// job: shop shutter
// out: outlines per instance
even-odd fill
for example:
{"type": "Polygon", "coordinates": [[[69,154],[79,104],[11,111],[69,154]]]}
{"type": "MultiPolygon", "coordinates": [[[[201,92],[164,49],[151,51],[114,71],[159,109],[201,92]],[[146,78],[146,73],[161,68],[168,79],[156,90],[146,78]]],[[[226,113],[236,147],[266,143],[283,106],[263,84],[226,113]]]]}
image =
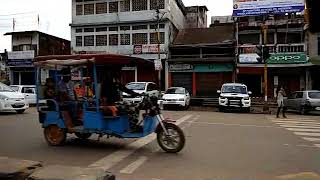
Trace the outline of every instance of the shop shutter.
{"type": "Polygon", "coordinates": [[[198,73],[196,74],[197,90],[197,96],[204,97],[218,97],[217,90],[221,89],[221,86],[225,83],[230,83],[232,79],[232,74],[230,73],[225,73],[198,73]]]}
{"type": "Polygon", "coordinates": [[[172,73],[172,86],[175,87],[183,87],[189,91],[190,93],[194,92],[192,90],[192,73],[172,73]]]}

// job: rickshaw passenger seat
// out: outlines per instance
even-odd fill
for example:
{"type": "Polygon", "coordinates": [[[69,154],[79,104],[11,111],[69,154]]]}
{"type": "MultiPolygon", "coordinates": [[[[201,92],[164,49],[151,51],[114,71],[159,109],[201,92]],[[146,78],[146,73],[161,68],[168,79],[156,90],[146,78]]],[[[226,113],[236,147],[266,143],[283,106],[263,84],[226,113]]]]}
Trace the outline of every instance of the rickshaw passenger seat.
{"type": "Polygon", "coordinates": [[[118,116],[118,112],[119,112],[116,106],[100,106],[100,110],[103,112],[104,116],[111,116],[115,117],[118,116]]]}

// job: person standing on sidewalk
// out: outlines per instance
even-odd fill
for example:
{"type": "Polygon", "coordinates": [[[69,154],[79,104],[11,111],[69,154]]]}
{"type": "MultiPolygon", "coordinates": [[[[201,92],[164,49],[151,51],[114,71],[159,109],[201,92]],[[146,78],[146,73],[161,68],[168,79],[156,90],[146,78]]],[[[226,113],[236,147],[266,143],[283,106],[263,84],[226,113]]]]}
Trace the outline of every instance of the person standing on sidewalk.
{"type": "Polygon", "coordinates": [[[279,115],[282,108],[282,110],[283,118],[287,118],[285,114],[286,108],[284,104],[284,98],[286,95],[285,90],[281,87],[283,86],[279,86],[277,90],[277,101],[278,107],[277,114],[277,118],[279,118],[279,115]]]}

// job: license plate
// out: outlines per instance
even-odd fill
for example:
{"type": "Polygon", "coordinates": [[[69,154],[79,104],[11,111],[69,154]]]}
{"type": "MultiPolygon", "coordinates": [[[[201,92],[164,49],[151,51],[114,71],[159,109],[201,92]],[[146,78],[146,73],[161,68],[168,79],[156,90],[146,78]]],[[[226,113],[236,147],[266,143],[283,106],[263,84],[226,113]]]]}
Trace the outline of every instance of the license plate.
{"type": "Polygon", "coordinates": [[[16,103],[13,105],[18,106],[23,106],[25,104],[23,103],[16,103]]]}
{"type": "Polygon", "coordinates": [[[177,102],[173,101],[169,101],[168,104],[175,104],[177,102]]]}
{"type": "Polygon", "coordinates": [[[316,107],[316,110],[320,111],[320,107],[316,107]]]}

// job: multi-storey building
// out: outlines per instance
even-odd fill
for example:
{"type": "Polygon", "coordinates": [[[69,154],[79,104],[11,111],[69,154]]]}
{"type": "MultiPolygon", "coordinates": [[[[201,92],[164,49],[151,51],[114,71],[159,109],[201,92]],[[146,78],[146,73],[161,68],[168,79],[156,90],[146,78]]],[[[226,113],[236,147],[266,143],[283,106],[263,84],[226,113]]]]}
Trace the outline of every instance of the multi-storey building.
{"type": "Polygon", "coordinates": [[[9,32],[4,35],[12,35],[12,52],[8,52],[6,62],[6,66],[10,69],[10,73],[9,77],[10,79],[10,83],[16,85],[34,85],[35,81],[33,61],[34,57],[38,56],[51,55],[59,55],[70,54],[70,41],[38,31],[23,31],[19,32],[9,32]]]}
{"type": "Polygon", "coordinates": [[[183,28],[185,24],[185,8],[181,0],[72,0],[71,44],[73,53],[106,53],[128,55],[150,60],[162,59],[163,60],[167,59],[169,50],[169,45],[173,40],[179,29],[183,28]],[[158,43],[160,44],[160,51],[158,54],[158,43]],[[158,41],[158,30],[160,35],[158,41]]]}
{"type": "MultiPolygon", "coordinates": [[[[268,97],[275,97],[275,92],[278,86],[283,86],[289,94],[292,91],[307,89],[312,89],[313,80],[310,71],[313,65],[313,64],[309,62],[307,48],[308,42],[306,36],[304,16],[297,14],[291,14],[287,15],[276,15],[272,16],[265,22],[268,26],[267,40],[266,44],[270,47],[271,57],[267,60],[268,68],[268,97]]],[[[254,96],[263,96],[264,78],[264,64],[257,62],[256,45],[263,44],[263,34],[261,28],[264,23],[261,17],[257,16],[255,17],[241,17],[236,20],[235,24],[237,31],[236,31],[238,55],[239,57],[237,67],[238,76],[238,81],[247,84],[249,89],[253,92],[254,96]]]]}
{"type": "Polygon", "coordinates": [[[186,7],[187,14],[186,17],[186,28],[206,28],[207,26],[207,12],[208,10],[206,6],[188,6],[190,7],[186,7]]]}

